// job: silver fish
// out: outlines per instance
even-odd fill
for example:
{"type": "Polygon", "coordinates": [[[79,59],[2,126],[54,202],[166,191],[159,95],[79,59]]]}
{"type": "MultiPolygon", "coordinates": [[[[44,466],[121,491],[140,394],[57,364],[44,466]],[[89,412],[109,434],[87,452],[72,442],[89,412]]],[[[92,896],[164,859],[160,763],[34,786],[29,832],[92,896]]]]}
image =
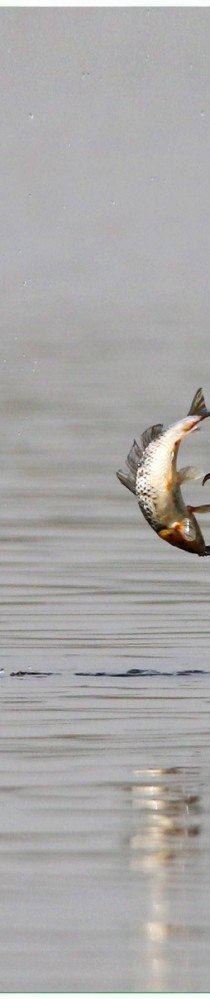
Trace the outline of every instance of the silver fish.
{"type": "MultiPolygon", "coordinates": [[[[177,470],[177,457],[180,444],[186,435],[196,429],[202,420],[210,416],[210,411],[206,407],[203,391],[200,387],[194,397],[188,415],[165,430],[162,424],[157,424],[148,428],[142,435],[140,445],[134,440],[133,444],[126,460],[128,471],[118,471],[117,475],[122,484],[137,496],[138,501],[141,511],[150,525],[160,537],[172,545],[201,556],[210,555],[210,546],[206,546],[195,513],[202,513],[210,511],[210,504],[195,506],[186,505],[181,490],[181,484],[187,481],[194,481],[201,477],[201,473],[191,465],[177,470]]],[[[203,484],[210,476],[204,476],[203,484]]]]}

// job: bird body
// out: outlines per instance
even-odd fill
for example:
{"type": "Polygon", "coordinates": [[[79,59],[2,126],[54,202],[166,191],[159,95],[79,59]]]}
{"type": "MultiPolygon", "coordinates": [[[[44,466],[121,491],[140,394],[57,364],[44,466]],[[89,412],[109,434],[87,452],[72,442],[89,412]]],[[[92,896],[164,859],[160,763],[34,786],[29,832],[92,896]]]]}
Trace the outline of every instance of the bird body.
{"type": "Polygon", "coordinates": [[[150,525],[162,539],[175,546],[202,555],[210,555],[210,548],[206,547],[204,539],[194,512],[205,512],[210,511],[210,505],[206,504],[198,507],[186,505],[181,490],[181,484],[186,481],[193,481],[201,476],[200,472],[191,466],[177,470],[177,457],[180,444],[185,435],[195,430],[201,421],[210,415],[210,411],[206,407],[202,389],[198,389],[195,395],[188,415],[165,430],[162,424],[157,424],[149,428],[142,434],[140,446],[134,441],[126,461],[128,472],[117,471],[117,476],[124,485],[136,494],[141,511],[150,525]]]}

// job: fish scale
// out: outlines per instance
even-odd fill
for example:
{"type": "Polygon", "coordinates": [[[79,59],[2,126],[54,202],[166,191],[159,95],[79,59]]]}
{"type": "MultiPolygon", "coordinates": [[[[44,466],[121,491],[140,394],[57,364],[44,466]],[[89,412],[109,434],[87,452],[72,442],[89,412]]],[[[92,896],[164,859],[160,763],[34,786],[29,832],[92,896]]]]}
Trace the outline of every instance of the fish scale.
{"type": "Polygon", "coordinates": [[[142,464],[138,467],[136,477],[136,493],[139,505],[140,508],[145,518],[151,526],[156,532],[159,532],[160,526],[160,522],[158,514],[158,494],[155,486],[153,486],[151,478],[151,464],[155,448],[150,445],[144,455],[142,460],[142,464]]]}

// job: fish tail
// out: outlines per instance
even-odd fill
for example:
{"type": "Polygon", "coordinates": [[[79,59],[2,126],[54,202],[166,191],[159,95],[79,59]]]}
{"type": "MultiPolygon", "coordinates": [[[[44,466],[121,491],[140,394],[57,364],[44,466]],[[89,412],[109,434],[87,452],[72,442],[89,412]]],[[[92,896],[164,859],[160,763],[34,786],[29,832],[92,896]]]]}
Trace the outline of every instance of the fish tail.
{"type": "Polygon", "coordinates": [[[202,419],[207,418],[210,414],[210,410],[207,409],[202,388],[199,388],[196,392],[192,402],[191,406],[187,415],[196,415],[202,419]]]}

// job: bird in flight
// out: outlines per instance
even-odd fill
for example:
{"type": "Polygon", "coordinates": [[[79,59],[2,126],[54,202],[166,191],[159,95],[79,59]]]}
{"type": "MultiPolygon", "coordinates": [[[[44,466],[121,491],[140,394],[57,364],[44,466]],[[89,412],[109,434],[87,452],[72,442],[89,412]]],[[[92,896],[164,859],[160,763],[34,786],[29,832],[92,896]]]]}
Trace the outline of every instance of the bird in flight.
{"type": "MultiPolygon", "coordinates": [[[[180,445],[186,434],[196,430],[202,420],[210,416],[210,411],[206,407],[203,391],[200,387],[194,397],[188,415],[165,430],[162,424],[156,424],[145,430],[141,437],[140,446],[135,439],[126,460],[127,471],[118,471],[117,476],[122,484],[137,496],[139,506],[145,518],[158,535],[169,544],[201,556],[210,555],[210,545],[206,547],[204,539],[195,515],[210,511],[210,504],[195,506],[186,505],[181,490],[181,485],[188,481],[194,481],[200,478],[201,474],[196,468],[189,466],[177,470],[177,458],[180,445]]],[[[210,473],[204,476],[203,486],[209,477],[210,473]]]]}

